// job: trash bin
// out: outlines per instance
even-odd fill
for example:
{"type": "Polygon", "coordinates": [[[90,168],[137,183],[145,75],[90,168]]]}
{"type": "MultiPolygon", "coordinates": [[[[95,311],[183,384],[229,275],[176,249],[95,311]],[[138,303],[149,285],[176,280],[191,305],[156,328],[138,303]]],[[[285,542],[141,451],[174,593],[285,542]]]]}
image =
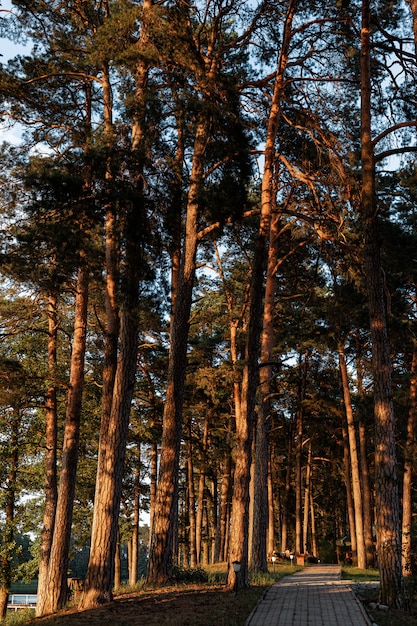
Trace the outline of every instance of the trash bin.
{"type": "Polygon", "coordinates": [[[305,559],[304,554],[297,554],[296,557],[296,561],[297,565],[302,566],[306,565],[305,564],[305,559]]]}

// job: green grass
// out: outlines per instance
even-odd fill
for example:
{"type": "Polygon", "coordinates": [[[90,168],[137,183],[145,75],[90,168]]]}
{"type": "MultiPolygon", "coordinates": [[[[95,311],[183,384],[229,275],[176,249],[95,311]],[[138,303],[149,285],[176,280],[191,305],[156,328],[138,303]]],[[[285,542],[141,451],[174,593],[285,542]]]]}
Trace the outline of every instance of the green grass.
{"type": "Polygon", "coordinates": [[[2,625],[9,626],[20,626],[27,623],[35,617],[35,609],[23,609],[16,611],[9,610],[7,613],[6,618],[2,623],[2,625]]]}
{"type": "Polygon", "coordinates": [[[417,626],[417,588],[415,575],[405,578],[405,583],[410,604],[410,611],[403,611],[392,609],[385,611],[378,608],[374,609],[370,609],[370,604],[379,602],[379,590],[377,586],[362,584],[361,583],[379,582],[379,573],[377,569],[361,570],[355,567],[342,567],[342,578],[351,581],[357,586],[355,590],[359,600],[362,602],[369,616],[371,622],[380,626],[417,626]]]}
{"type": "MultiPolygon", "coordinates": [[[[133,625],[137,623],[138,609],[142,615],[144,624],[148,626],[158,626],[167,623],[173,626],[233,626],[244,624],[250,614],[269,587],[283,577],[294,573],[303,568],[282,562],[270,565],[268,573],[250,574],[250,587],[232,594],[226,586],[227,578],[227,563],[208,566],[205,570],[205,580],[201,581],[202,575],[201,570],[179,571],[177,579],[172,581],[171,585],[153,589],[144,589],[142,580],[135,588],[121,587],[118,591],[117,598],[118,602],[117,607],[104,605],[94,610],[78,614],[61,612],[44,620],[45,626],[65,626],[83,625],[112,626],[116,623],[133,625]],[[118,611],[119,622],[114,621],[114,610],[118,611]]],[[[7,626],[19,626],[26,623],[34,624],[33,616],[23,612],[14,615],[18,621],[6,622],[7,626]]]]}
{"type": "Polygon", "coordinates": [[[374,569],[370,568],[366,570],[359,569],[358,567],[350,566],[342,566],[342,579],[347,580],[351,580],[356,583],[378,581],[379,579],[379,573],[378,569],[374,569]]]}

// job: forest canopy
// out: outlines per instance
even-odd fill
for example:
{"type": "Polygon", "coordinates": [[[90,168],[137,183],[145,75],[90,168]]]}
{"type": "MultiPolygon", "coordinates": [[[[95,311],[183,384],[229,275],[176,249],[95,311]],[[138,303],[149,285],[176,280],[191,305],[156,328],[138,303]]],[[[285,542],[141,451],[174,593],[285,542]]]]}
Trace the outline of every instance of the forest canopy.
{"type": "Polygon", "coordinates": [[[127,547],[127,579],[134,585],[143,573],[148,584],[166,584],[176,566],[191,567],[222,561],[229,562],[228,585],[236,586],[233,560],[242,564],[238,585],[247,587],[249,570],[265,572],[272,555],[300,554],[330,562],[351,559],[363,569],[377,564],[381,577],[380,602],[401,609],[407,605],[403,578],[411,573],[415,534],[414,443],[417,380],[416,305],[416,93],[417,7],[414,1],[182,0],[15,0],[0,3],[0,37],[19,47],[19,54],[1,57],[0,282],[0,615],[5,615],[10,584],[22,574],[14,549],[21,534],[33,537],[32,556],[25,565],[38,580],[37,616],[54,612],[68,601],[67,571],[75,554],[87,555],[81,608],[111,600],[120,580],[120,543],[127,547]],[[149,520],[149,540],[139,535],[144,519],[149,520]]]}

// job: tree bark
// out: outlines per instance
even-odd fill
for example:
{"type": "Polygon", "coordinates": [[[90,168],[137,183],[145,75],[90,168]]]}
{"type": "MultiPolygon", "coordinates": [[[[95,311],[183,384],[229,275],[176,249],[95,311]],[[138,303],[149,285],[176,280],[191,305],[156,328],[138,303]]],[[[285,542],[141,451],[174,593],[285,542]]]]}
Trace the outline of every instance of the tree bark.
{"type": "Polygon", "coordinates": [[[55,383],[57,358],[57,331],[58,327],[57,300],[56,296],[51,294],[48,299],[48,375],[50,379],[46,395],[45,404],[45,499],[39,561],[37,596],[37,608],[43,606],[45,596],[50,554],[54,529],[57,501],[58,486],[57,473],[57,400],[55,383]]]}
{"type": "Polygon", "coordinates": [[[232,461],[230,453],[225,456],[222,466],[222,475],[220,493],[220,500],[218,522],[218,529],[216,537],[216,551],[215,562],[221,561],[222,562],[226,560],[227,556],[227,540],[228,534],[227,530],[229,526],[228,522],[230,517],[230,509],[231,481],[232,461]]]}
{"type": "Polygon", "coordinates": [[[86,344],[89,278],[89,272],[86,263],[82,263],[79,268],[76,288],[74,330],[71,357],[69,387],[64,432],[64,438],[55,522],[45,592],[38,600],[37,607],[37,615],[43,615],[54,612],[66,603],[68,594],[67,581],[67,574],[68,564],[77,467],[83,387],[84,383],[84,361],[86,344]]]}
{"type": "Polygon", "coordinates": [[[194,569],[197,565],[196,531],[196,520],[194,478],[192,452],[192,437],[191,416],[188,430],[187,453],[187,473],[189,510],[189,537],[190,559],[190,567],[194,569]]]}
{"type": "Polygon", "coordinates": [[[137,440],[136,447],[134,474],[134,486],[133,509],[132,531],[130,556],[129,561],[129,585],[134,586],[138,583],[138,578],[139,541],[140,513],[140,496],[141,490],[140,479],[141,457],[141,442],[137,440]]]}
{"type": "Polygon", "coordinates": [[[267,540],[267,556],[272,554],[275,550],[275,509],[274,502],[275,502],[273,485],[272,472],[272,453],[270,449],[268,460],[268,476],[267,480],[268,486],[268,517],[267,540]]]}
{"type": "Polygon", "coordinates": [[[11,547],[14,540],[14,536],[15,532],[14,528],[16,485],[18,471],[19,457],[19,440],[20,418],[19,408],[15,408],[11,420],[11,430],[9,446],[10,446],[9,469],[6,484],[4,503],[4,522],[2,530],[2,546],[3,550],[0,559],[1,576],[0,595],[0,620],[5,619],[7,614],[7,605],[12,579],[12,570],[11,547]]]}
{"type": "Polygon", "coordinates": [[[351,550],[356,565],[357,546],[355,522],[354,505],[352,493],[350,470],[351,466],[349,455],[349,441],[346,427],[342,425],[343,449],[344,455],[343,459],[344,463],[343,465],[344,469],[344,479],[346,490],[346,496],[347,510],[349,525],[349,530],[351,542],[351,550]]]}
{"type": "MultiPolygon", "coordinates": [[[[118,520],[128,426],[135,379],[137,355],[137,318],[136,314],[138,280],[132,278],[129,302],[125,302],[121,315],[120,348],[113,395],[113,403],[107,432],[102,432],[99,447],[99,456],[96,483],[90,557],[83,595],[80,604],[81,608],[91,608],[112,600],[112,592],[114,573],[114,564],[118,527],[118,520]]],[[[131,263],[137,264],[138,254],[130,258],[131,263]]]]}
{"type": "Polygon", "coordinates": [[[384,300],[382,269],[380,255],[375,180],[374,148],[371,136],[371,83],[370,60],[371,53],[370,34],[371,30],[369,0],[363,0],[362,7],[361,50],[361,148],[362,170],[362,195],[361,208],[363,221],[364,243],[364,260],[371,333],[374,389],[375,445],[375,495],[377,534],[377,550],[380,575],[380,599],[381,603],[398,608],[406,608],[407,602],[402,573],[398,483],[395,441],[395,422],[392,395],[391,366],[384,300]]]}
{"type": "Polygon", "coordinates": [[[207,448],[208,447],[209,425],[209,420],[206,415],[204,423],[204,430],[202,444],[202,459],[200,465],[200,471],[198,493],[198,500],[196,520],[196,549],[197,563],[201,563],[202,544],[203,524],[204,502],[206,486],[206,473],[205,468],[207,448]]]}
{"type": "Polygon", "coordinates": [[[306,554],[308,553],[308,533],[310,506],[311,473],[311,443],[310,441],[308,452],[306,470],[306,475],[304,489],[304,496],[303,519],[303,553],[306,554]]]}
{"type": "Polygon", "coordinates": [[[257,384],[259,379],[258,362],[260,346],[262,312],[264,295],[264,281],[267,262],[268,243],[273,203],[273,178],[275,158],[275,144],[281,109],[281,101],[284,89],[284,76],[286,69],[292,29],[292,22],[295,11],[296,2],[291,0],[288,7],[284,29],[284,37],[278,61],[266,136],[264,154],[264,167],[261,192],[261,212],[259,229],[255,249],[251,281],[248,330],[242,384],[242,409],[240,419],[236,418],[236,464],[234,478],[234,487],[232,503],[232,523],[230,545],[230,558],[228,580],[229,587],[240,588],[248,586],[249,485],[251,464],[253,431],[255,423],[255,411],[257,384]],[[241,567],[238,578],[230,564],[234,561],[240,561],[241,567]]]}
{"type": "Polygon", "coordinates": [[[288,511],[289,497],[291,489],[291,482],[292,466],[291,461],[293,457],[292,450],[293,452],[294,432],[294,418],[292,417],[290,421],[289,430],[290,430],[288,438],[288,450],[286,470],[285,485],[282,503],[281,520],[281,552],[285,554],[288,549],[288,511]]]}
{"type": "MultiPolygon", "coordinates": [[[[275,210],[272,214],[270,228],[267,270],[266,275],[265,298],[263,313],[263,325],[261,343],[260,364],[260,383],[255,445],[254,500],[254,512],[251,569],[255,572],[268,572],[267,551],[267,536],[269,517],[268,493],[269,451],[270,416],[270,386],[272,375],[272,370],[274,327],[275,296],[278,259],[278,251],[280,214],[275,210]]],[[[271,199],[274,206],[276,201],[271,199]]]]}
{"type": "Polygon", "coordinates": [[[116,541],[116,547],[114,561],[114,589],[117,590],[121,587],[121,564],[120,545],[119,534],[116,541]]]}
{"type": "Polygon", "coordinates": [[[412,502],[413,464],[415,449],[415,435],[414,431],[415,419],[417,408],[417,342],[413,339],[412,352],[411,369],[410,374],[409,407],[407,425],[407,435],[404,454],[403,495],[402,518],[402,567],[403,575],[408,576],[412,574],[411,562],[412,556],[412,502]]]}
{"type": "Polygon", "coordinates": [[[296,459],[295,472],[295,553],[302,553],[303,549],[302,542],[302,509],[303,505],[302,498],[302,470],[303,426],[303,421],[304,414],[303,403],[305,396],[307,380],[308,360],[308,351],[306,351],[303,364],[301,354],[299,357],[299,381],[298,404],[296,420],[296,434],[295,455],[296,459]]]}
{"type": "MultiPolygon", "coordinates": [[[[360,418],[359,425],[360,457],[361,471],[361,477],[363,489],[364,535],[367,567],[375,565],[375,554],[373,536],[373,503],[368,459],[367,442],[367,430],[362,420],[360,418]]],[[[358,395],[361,400],[364,396],[363,379],[363,370],[360,349],[357,345],[356,364],[358,395]]]]}
{"type": "Polygon", "coordinates": [[[366,558],[364,537],[363,522],[362,491],[361,487],[359,461],[358,457],[356,431],[349,387],[348,375],[345,357],[345,352],[344,339],[338,345],[339,364],[347,425],[351,470],[352,493],[353,497],[355,520],[355,526],[357,553],[357,564],[360,569],[366,569],[366,558]]]}
{"type": "Polygon", "coordinates": [[[196,265],[196,258],[198,239],[199,190],[204,170],[204,157],[209,134],[209,119],[203,115],[198,123],[194,145],[193,159],[190,184],[188,196],[183,258],[171,330],[171,345],[168,370],[168,381],[164,413],[159,475],[155,510],[152,527],[152,535],[147,580],[149,584],[165,583],[171,575],[173,564],[173,535],[177,521],[178,479],[180,445],[182,426],[182,410],[187,354],[189,322],[196,265]]]}

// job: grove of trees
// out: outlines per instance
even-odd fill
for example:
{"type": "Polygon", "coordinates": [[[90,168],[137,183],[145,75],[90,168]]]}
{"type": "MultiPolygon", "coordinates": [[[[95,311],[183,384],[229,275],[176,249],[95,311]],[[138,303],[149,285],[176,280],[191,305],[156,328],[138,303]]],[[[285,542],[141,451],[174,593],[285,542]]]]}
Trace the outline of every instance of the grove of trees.
{"type": "Polygon", "coordinates": [[[350,552],[357,566],[380,568],[380,602],[405,610],[408,604],[404,580],[413,570],[416,498],[413,490],[417,394],[416,251],[417,3],[413,0],[306,0],[14,0],[0,3],[0,36],[7,42],[0,68],[2,143],[0,178],[0,616],[5,616],[11,582],[24,574],[38,579],[37,616],[52,613],[67,603],[70,559],[88,549],[89,559],[80,606],[86,609],[111,600],[120,580],[120,544],[127,545],[129,584],[137,583],[141,518],[150,516],[146,583],[165,584],[178,570],[227,561],[229,587],[249,585],[249,571],[265,572],[272,553],[304,554],[332,562],[350,552]],[[32,560],[18,558],[17,537],[32,537],[32,560]],[[241,562],[238,580],[231,564],[241,562]],[[20,43],[23,53],[7,52],[20,43]]]}

